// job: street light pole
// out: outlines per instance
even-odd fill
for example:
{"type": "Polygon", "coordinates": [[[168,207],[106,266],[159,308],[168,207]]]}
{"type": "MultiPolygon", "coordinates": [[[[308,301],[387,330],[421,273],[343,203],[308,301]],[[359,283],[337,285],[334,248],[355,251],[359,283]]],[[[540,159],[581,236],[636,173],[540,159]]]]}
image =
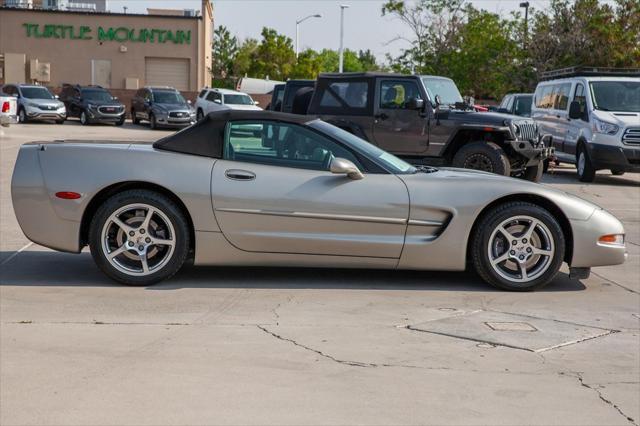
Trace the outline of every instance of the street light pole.
{"type": "Polygon", "coordinates": [[[525,50],[527,46],[528,34],[528,11],[530,4],[527,0],[526,2],[522,2],[518,5],[522,8],[525,8],[525,20],[524,37],[524,41],[523,43],[525,50]]]}
{"type": "Polygon", "coordinates": [[[308,19],[313,18],[320,18],[323,16],[320,14],[314,14],[305,17],[296,21],[296,26],[295,45],[295,49],[296,59],[298,58],[299,52],[299,24],[308,19]]]}
{"type": "Polygon", "coordinates": [[[348,5],[344,5],[340,5],[341,10],[340,21],[340,36],[339,59],[339,73],[343,73],[343,67],[344,45],[344,9],[351,7],[348,5]]]}

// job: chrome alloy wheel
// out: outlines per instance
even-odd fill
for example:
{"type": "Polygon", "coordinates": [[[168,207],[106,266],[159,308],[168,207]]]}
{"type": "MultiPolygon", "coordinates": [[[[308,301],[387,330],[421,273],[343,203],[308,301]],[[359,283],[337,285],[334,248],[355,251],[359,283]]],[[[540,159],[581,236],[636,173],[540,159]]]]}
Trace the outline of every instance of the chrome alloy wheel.
{"type": "Polygon", "coordinates": [[[586,155],[584,151],[580,151],[578,155],[578,162],[577,167],[578,173],[581,177],[584,174],[586,162],[586,155]]]}
{"type": "Polygon", "coordinates": [[[129,204],[112,213],[104,223],[101,234],[101,248],[106,258],[114,268],[128,275],[143,276],[149,275],[159,270],[168,263],[173,254],[176,242],[175,237],[176,233],[170,220],[162,211],[148,204],[129,204]]]}
{"type": "Polygon", "coordinates": [[[524,283],[532,281],[544,274],[551,266],[555,251],[555,245],[551,232],[543,222],[531,216],[514,216],[500,223],[493,231],[489,239],[488,248],[489,260],[492,268],[500,276],[510,281],[524,283]]]}

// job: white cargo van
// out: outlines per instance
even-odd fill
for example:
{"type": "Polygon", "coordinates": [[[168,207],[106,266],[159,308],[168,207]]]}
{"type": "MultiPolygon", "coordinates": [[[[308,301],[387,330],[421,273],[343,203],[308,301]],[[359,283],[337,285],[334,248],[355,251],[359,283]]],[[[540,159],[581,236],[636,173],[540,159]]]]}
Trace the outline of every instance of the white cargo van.
{"type": "Polygon", "coordinates": [[[551,134],[557,158],[560,162],[576,164],[579,180],[586,182],[593,182],[597,170],[608,169],[615,175],[621,175],[627,172],[640,172],[640,69],[623,69],[575,67],[548,72],[543,76],[544,80],[538,84],[533,98],[532,109],[532,117],[538,124],[541,134],[551,134]]]}

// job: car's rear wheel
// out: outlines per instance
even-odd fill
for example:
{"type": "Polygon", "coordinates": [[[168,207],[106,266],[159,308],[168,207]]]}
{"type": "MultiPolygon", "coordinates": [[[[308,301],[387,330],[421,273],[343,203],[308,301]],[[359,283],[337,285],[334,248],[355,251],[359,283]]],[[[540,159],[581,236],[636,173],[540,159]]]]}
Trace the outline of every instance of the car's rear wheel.
{"type": "Polygon", "coordinates": [[[93,258],[100,269],[111,278],[126,285],[149,285],[171,277],[181,268],[187,256],[189,247],[189,229],[184,215],[178,206],[168,198],[158,193],[146,190],[130,190],[112,196],[98,209],[90,225],[89,236],[89,244],[93,258]]]}
{"type": "Polygon", "coordinates": [[[472,240],[471,253],[474,266],[479,275],[487,282],[501,289],[513,291],[529,291],[541,288],[554,279],[563,261],[565,250],[565,240],[559,223],[548,211],[539,206],[524,202],[509,202],[495,208],[484,215],[476,225],[472,240]]]}
{"type": "Polygon", "coordinates": [[[203,119],[204,115],[203,110],[200,108],[198,108],[197,113],[197,118],[196,116],[197,121],[199,121],[203,119]]]}
{"type": "Polygon", "coordinates": [[[149,116],[149,123],[150,129],[154,130],[157,128],[157,124],[155,115],[152,112],[149,116]]]}
{"type": "Polygon", "coordinates": [[[578,149],[576,161],[576,165],[577,173],[579,180],[583,182],[592,182],[595,180],[596,170],[593,165],[586,149],[582,144],[578,149]]]}
{"type": "Polygon", "coordinates": [[[542,177],[544,169],[544,164],[537,164],[539,165],[526,167],[522,177],[526,180],[534,182],[539,182],[542,177]]]}
{"type": "Polygon", "coordinates": [[[452,165],[456,167],[479,170],[498,174],[506,176],[510,176],[511,171],[509,159],[503,149],[498,145],[492,142],[485,142],[479,141],[470,143],[460,148],[453,158],[452,165]]]}

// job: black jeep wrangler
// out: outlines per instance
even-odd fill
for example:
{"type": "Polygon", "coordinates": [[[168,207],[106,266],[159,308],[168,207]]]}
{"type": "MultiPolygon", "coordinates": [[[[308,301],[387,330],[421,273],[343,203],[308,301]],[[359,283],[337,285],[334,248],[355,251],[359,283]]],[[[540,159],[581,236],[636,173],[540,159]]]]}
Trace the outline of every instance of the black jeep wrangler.
{"type": "Polygon", "coordinates": [[[541,179],[544,160],[553,153],[539,132],[536,123],[531,119],[504,114],[485,112],[475,112],[473,108],[464,102],[454,82],[450,79],[441,77],[374,73],[362,73],[321,74],[316,81],[315,90],[306,105],[300,106],[301,102],[295,104],[292,112],[317,116],[415,164],[450,165],[457,167],[475,169],[537,181],[541,179]]]}

